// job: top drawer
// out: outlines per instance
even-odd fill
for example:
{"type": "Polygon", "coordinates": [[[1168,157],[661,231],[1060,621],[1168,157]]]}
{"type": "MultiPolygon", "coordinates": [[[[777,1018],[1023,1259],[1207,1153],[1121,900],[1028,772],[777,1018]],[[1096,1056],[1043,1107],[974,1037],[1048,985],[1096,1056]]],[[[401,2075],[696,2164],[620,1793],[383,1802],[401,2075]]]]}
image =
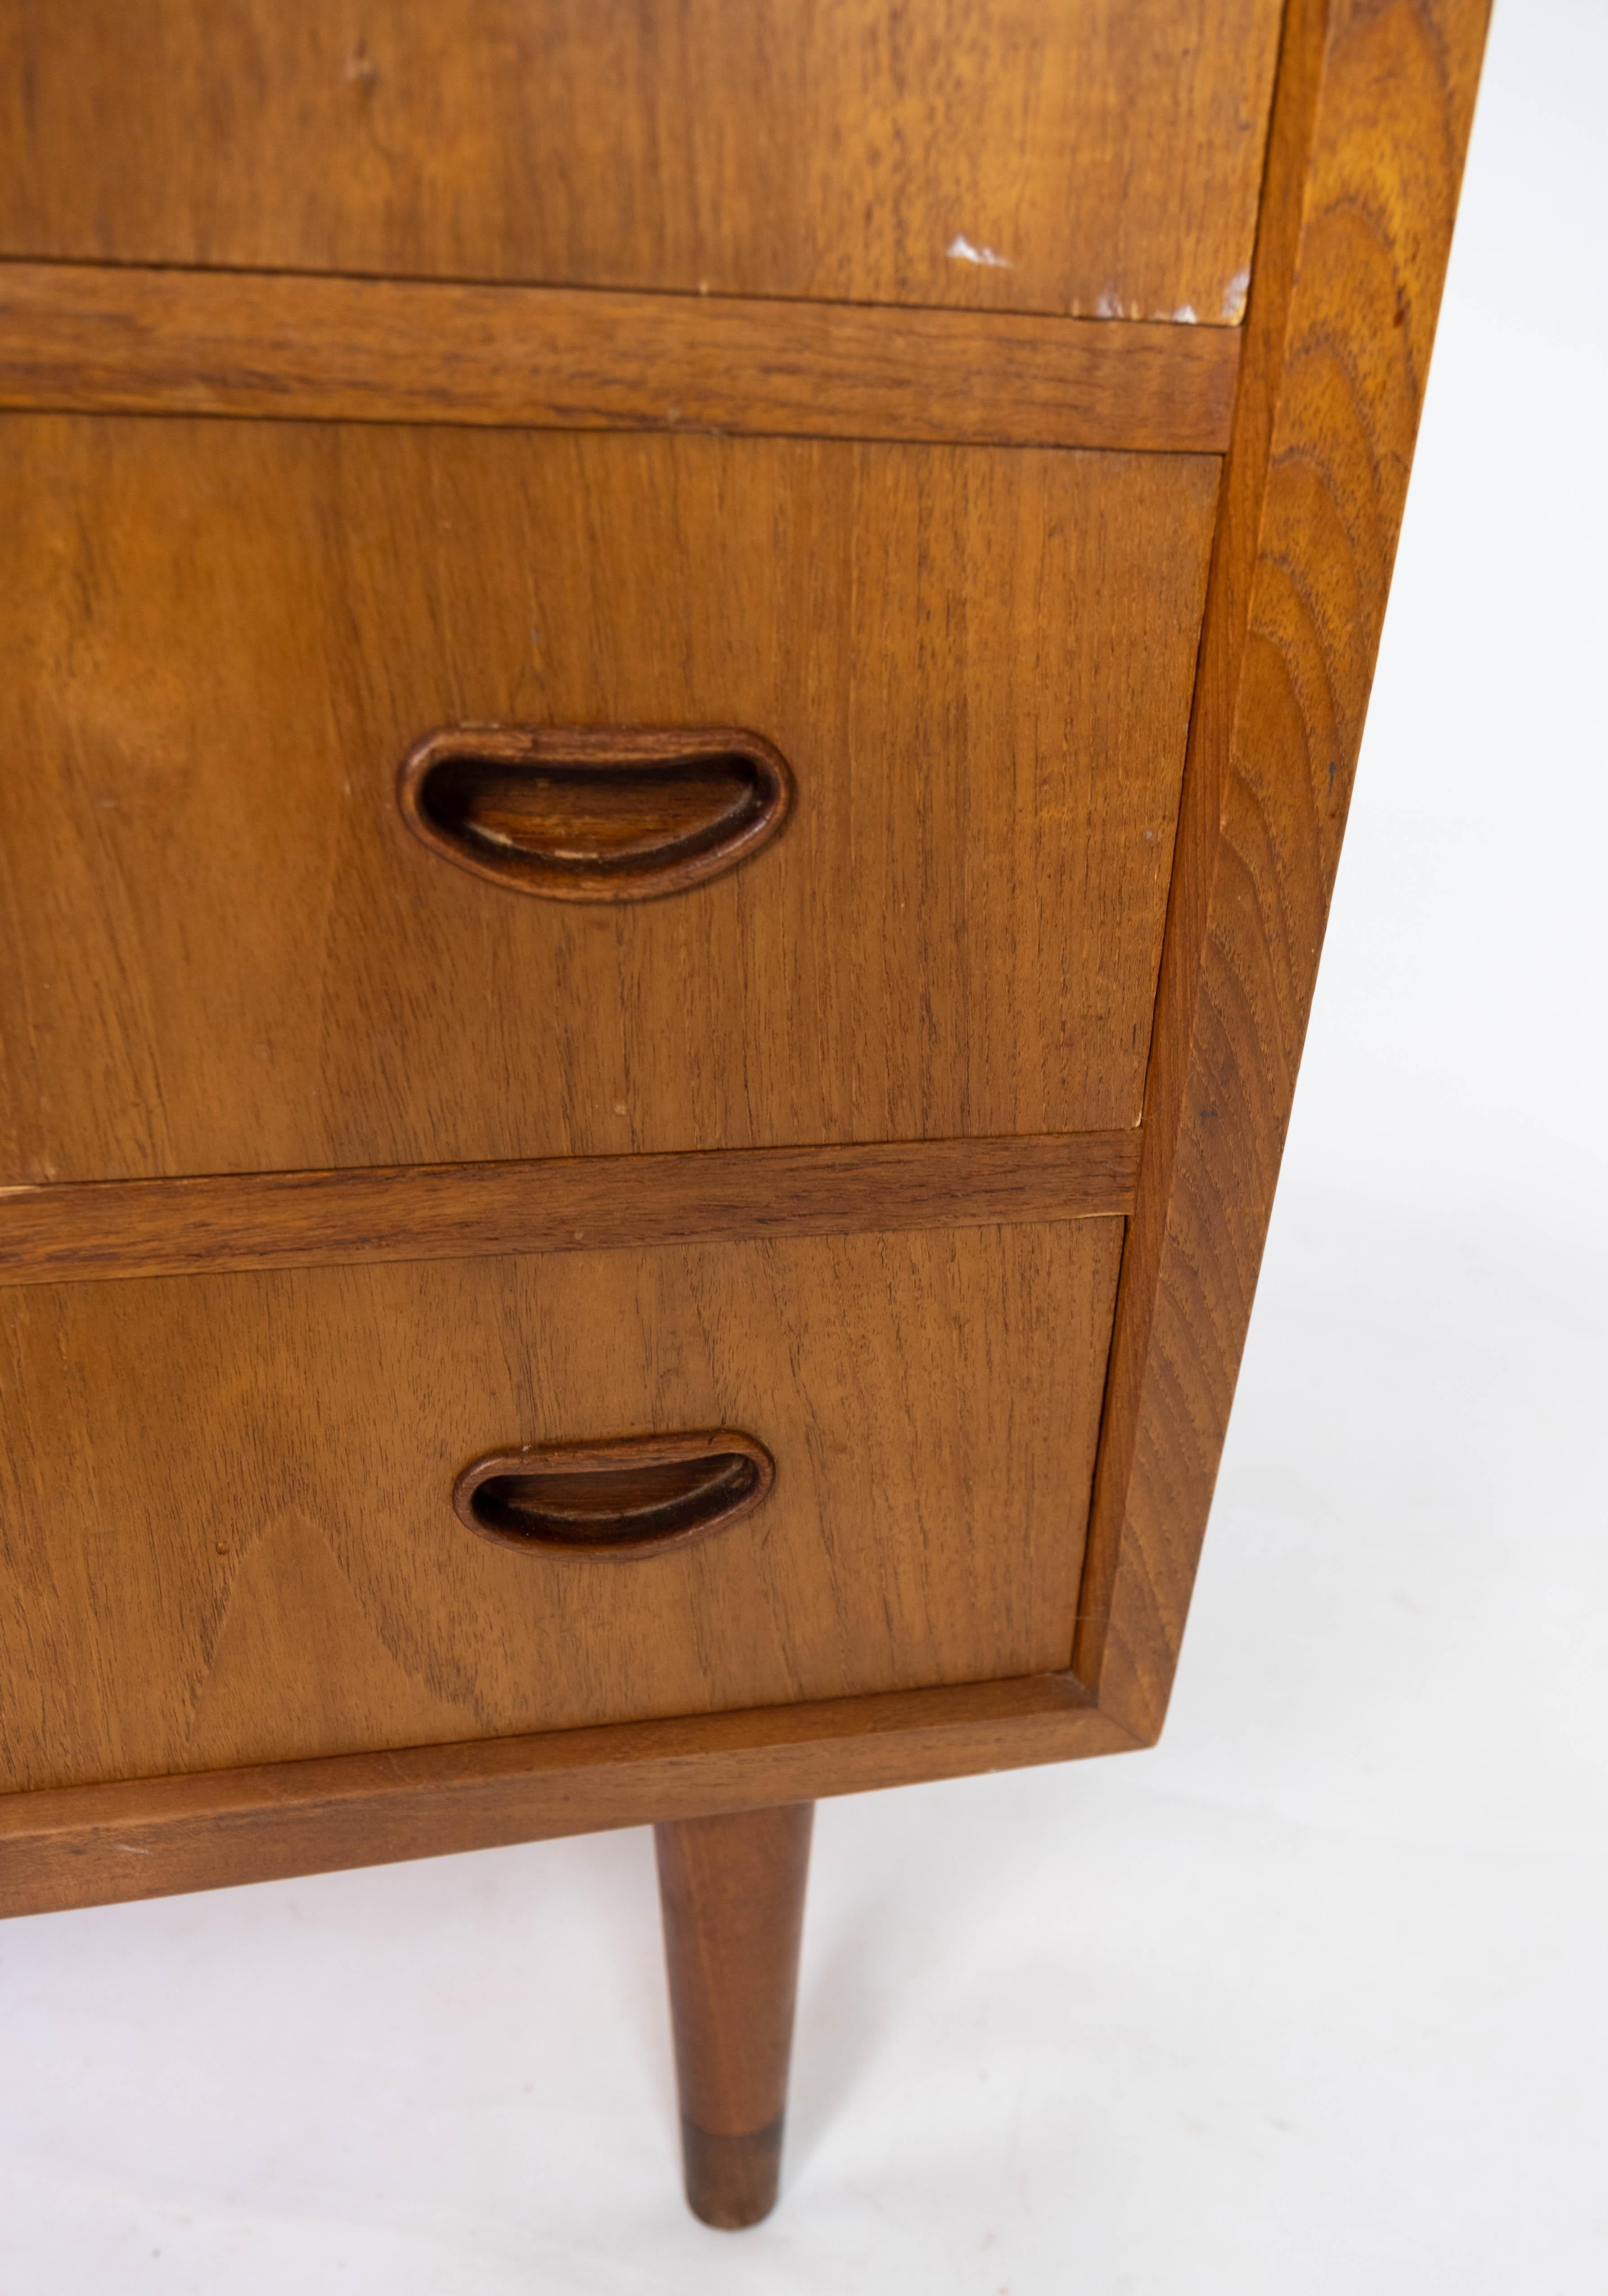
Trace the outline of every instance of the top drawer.
{"type": "Polygon", "coordinates": [[[425,275],[1235,323],[1243,306],[1282,0],[373,0],[362,8],[313,0],[13,0],[0,20],[0,255],[425,275]]]}

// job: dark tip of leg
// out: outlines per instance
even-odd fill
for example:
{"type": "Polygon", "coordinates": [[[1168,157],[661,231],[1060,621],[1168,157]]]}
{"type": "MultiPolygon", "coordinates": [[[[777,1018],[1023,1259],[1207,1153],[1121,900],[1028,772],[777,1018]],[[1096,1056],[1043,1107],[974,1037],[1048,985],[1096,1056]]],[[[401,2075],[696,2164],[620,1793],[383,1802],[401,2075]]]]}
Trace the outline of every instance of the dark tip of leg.
{"type": "Polygon", "coordinates": [[[742,2229],[759,2222],[771,2212],[778,2194],[783,2122],[780,2118],[759,2132],[736,2136],[704,2131],[684,2116],[682,2128],[685,2190],[691,2210],[705,2223],[719,2229],[742,2229]]]}

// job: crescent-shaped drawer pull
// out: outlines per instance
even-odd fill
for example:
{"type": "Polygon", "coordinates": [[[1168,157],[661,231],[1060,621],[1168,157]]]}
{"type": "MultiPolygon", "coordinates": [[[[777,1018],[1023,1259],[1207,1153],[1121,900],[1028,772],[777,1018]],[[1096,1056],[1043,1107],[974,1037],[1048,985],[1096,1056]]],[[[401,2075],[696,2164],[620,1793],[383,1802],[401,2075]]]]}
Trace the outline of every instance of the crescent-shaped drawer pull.
{"type": "Polygon", "coordinates": [[[525,1552],[630,1559],[683,1546],[747,1513],[767,1496],[774,1481],[775,1464],[765,1447],[745,1433],[725,1430],[524,1447],[485,1455],[463,1470],[454,1488],[454,1510],[469,1529],[495,1543],[525,1552]]]}
{"type": "Polygon", "coordinates": [[[546,898],[585,901],[643,900],[684,890],[737,865],[777,834],[791,808],[794,785],[791,768],[773,745],[757,734],[732,729],[595,729],[461,727],[435,732],[411,749],[398,773],[398,797],[403,818],[423,842],[443,858],[509,890],[546,898]]]}

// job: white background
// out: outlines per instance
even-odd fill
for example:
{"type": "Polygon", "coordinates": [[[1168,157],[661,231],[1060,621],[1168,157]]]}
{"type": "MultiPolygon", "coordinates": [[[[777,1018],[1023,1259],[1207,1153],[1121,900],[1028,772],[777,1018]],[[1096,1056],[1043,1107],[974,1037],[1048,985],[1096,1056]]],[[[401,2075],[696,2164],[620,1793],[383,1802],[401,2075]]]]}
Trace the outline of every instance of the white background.
{"type": "Polygon", "coordinates": [[[851,2288],[894,2296],[1593,2296],[1608,2285],[1608,1588],[1604,943],[1604,442],[1608,436],[1608,7],[1600,0],[1499,0],[1399,570],[1283,1185],[1177,1692],[1163,1747],[1146,1756],[825,1804],[818,1820],[783,2204],[767,2227],[737,2236],[707,2232],[683,2213],[649,1836],[641,1832],[0,1926],[0,2283],[10,2296],[193,2290],[208,2296],[494,2296],[534,2290],[751,2296],[851,2288]]]}

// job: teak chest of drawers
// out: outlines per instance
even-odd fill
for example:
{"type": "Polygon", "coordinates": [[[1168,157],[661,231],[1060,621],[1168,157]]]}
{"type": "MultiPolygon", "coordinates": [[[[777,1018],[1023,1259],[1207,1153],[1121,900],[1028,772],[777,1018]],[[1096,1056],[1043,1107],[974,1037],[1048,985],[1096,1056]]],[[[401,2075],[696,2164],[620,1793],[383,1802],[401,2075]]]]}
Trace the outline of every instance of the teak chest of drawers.
{"type": "Polygon", "coordinates": [[[0,1909],[36,1911],[638,1822],[657,1824],[692,2200],[712,2222],[751,2222],[774,2198],[810,1803],[822,1794],[1148,1744],[1161,1727],[1249,1316],[1384,607],[1482,46],[1487,0],[381,0],[357,12],[294,0],[12,0],[0,12],[0,1909]]]}

